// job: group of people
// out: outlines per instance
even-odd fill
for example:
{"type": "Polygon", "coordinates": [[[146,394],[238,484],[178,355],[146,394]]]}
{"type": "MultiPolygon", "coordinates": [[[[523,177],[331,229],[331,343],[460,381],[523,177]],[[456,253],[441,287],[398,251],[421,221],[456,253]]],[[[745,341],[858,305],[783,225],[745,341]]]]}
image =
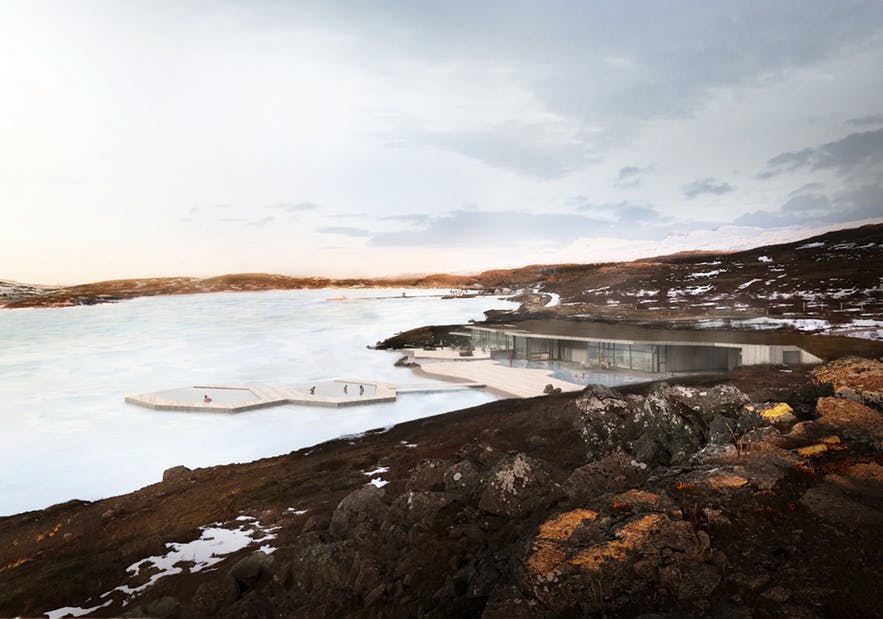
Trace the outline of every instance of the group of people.
{"type": "MultiPolygon", "coordinates": [[[[364,395],[365,391],[364,385],[359,385],[359,394],[360,396],[364,395]]],[[[312,386],[309,391],[310,395],[315,395],[316,391],[316,386],[312,386]]],[[[349,394],[348,390],[349,384],[344,384],[343,390],[344,394],[349,394]]]]}

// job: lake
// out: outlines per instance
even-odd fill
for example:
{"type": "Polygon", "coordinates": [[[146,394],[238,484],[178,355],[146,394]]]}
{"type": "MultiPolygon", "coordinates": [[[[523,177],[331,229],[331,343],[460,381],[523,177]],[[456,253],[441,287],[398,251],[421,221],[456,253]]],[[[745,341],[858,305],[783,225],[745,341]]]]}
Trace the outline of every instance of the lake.
{"type": "Polygon", "coordinates": [[[400,395],[396,402],[338,409],[288,405],[236,414],[157,411],[126,404],[124,396],[202,384],[254,384],[280,385],[315,382],[341,377],[397,383],[434,382],[393,365],[399,354],[365,348],[397,332],[428,324],[456,324],[483,318],[483,310],[514,308],[517,304],[489,297],[446,300],[428,296],[448,291],[408,290],[408,298],[401,298],[402,289],[366,289],[224,293],[140,298],[119,303],[56,309],[0,310],[0,515],[9,515],[73,499],[93,500],[123,493],[160,481],[164,469],[181,464],[192,468],[252,460],[282,454],[329,439],[475,405],[495,399],[491,394],[478,390],[400,395]]]}

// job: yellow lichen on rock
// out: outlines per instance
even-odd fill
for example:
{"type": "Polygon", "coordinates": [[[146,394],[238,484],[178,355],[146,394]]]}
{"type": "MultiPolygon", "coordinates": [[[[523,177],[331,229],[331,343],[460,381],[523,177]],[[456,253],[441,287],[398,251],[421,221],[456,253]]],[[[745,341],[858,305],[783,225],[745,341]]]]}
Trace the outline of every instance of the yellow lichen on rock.
{"type": "Polygon", "coordinates": [[[767,419],[775,419],[790,413],[793,413],[793,409],[788,404],[783,402],[784,403],[779,403],[768,409],[761,411],[762,416],[767,419]]]}
{"type": "Polygon", "coordinates": [[[639,546],[643,545],[650,536],[659,530],[665,518],[662,514],[649,514],[625,525],[616,532],[617,539],[592,546],[581,551],[571,558],[568,562],[572,565],[591,571],[599,571],[606,563],[614,561],[618,562],[625,561],[629,555],[634,553],[639,546]]]}
{"type": "Polygon", "coordinates": [[[537,577],[548,579],[554,576],[555,568],[565,560],[567,554],[563,546],[568,542],[576,529],[586,520],[595,520],[599,516],[596,512],[585,509],[576,509],[559,515],[553,519],[542,524],[532,546],[533,552],[527,562],[528,569],[537,577]]]}
{"type": "Polygon", "coordinates": [[[819,455],[828,451],[828,446],[820,443],[798,449],[797,452],[800,455],[806,457],[813,457],[819,455]]]}

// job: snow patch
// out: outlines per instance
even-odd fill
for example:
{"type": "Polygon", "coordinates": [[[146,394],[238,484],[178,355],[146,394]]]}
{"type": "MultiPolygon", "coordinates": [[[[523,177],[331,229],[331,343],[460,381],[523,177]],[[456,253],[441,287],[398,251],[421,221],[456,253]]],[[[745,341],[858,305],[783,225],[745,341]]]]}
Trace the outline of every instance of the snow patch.
{"type": "Polygon", "coordinates": [[[371,476],[378,475],[389,471],[389,467],[379,466],[375,469],[370,471],[363,471],[363,474],[370,477],[371,476]]]}
{"type": "Polygon", "coordinates": [[[773,261],[773,259],[768,256],[764,255],[758,257],[758,261],[768,263],[773,261]]]}
{"type": "Polygon", "coordinates": [[[805,249],[809,249],[822,247],[826,246],[824,242],[814,242],[810,243],[804,244],[795,248],[798,250],[805,249]]]}
{"type": "Polygon", "coordinates": [[[753,284],[762,280],[758,278],[757,278],[749,280],[749,281],[739,285],[736,289],[743,290],[747,288],[753,284]]]}
{"type": "Polygon", "coordinates": [[[380,488],[388,484],[389,483],[388,481],[381,478],[374,478],[376,479],[372,479],[367,483],[379,488],[380,488]]]}

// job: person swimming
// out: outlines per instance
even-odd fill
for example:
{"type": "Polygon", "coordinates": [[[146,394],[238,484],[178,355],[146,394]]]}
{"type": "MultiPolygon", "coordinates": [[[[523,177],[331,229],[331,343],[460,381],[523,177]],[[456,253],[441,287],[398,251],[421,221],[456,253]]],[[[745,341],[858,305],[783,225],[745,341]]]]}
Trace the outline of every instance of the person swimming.
{"type": "Polygon", "coordinates": [[[203,400],[204,403],[210,403],[214,400],[207,394],[205,394],[203,400]]]}

